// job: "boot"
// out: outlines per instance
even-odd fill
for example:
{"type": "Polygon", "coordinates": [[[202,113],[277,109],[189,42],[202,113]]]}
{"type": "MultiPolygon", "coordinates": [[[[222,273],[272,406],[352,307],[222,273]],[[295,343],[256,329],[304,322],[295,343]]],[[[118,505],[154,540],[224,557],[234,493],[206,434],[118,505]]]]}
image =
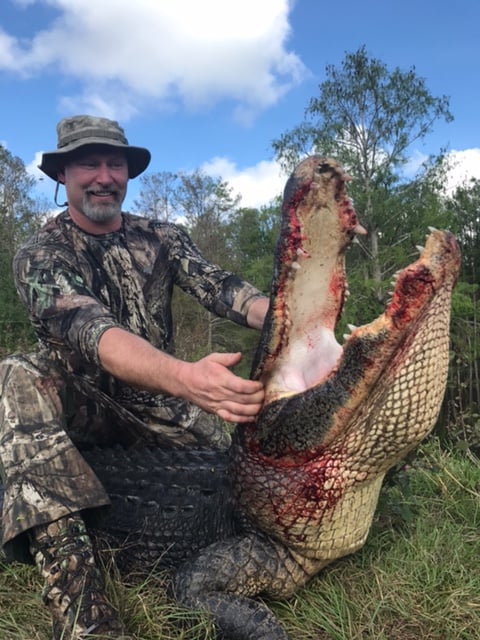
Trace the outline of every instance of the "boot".
{"type": "Polygon", "coordinates": [[[52,617],[53,640],[84,640],[96,638],[115,638],[119,640],[129,640],[117,612],[108,601],[105,595],[102,575],[95,562],[91,540],[88,534],[82,517],[78,514],[71,514],[56,521],[33,528],[30,534],[30,548],[37,567],[45,579],[45,586],[42,593],[43,600],[48,607],[52,617]]]}

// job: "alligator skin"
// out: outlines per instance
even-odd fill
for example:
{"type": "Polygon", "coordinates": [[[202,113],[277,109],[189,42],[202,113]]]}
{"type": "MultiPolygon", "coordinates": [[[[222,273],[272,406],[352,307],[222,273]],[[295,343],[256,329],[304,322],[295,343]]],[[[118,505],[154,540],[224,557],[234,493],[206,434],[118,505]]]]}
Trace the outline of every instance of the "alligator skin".
{"type": "Polygon", "coordinates": [[[152,567],[172,568],[213,542],[230,537],[242,531],[243,525],[235,503],[231,478],[228,472],[229,458],[227,453],[203,449],[146,449],[126,450],[119,447],[112,449],[94,449],[83,454],[101,480],[110,496],[111,507],[93,531],[98,547],[114,550],[116,564],[123,573],[145,569],[149,572],[152,567]]]}
{"type": "Polygon", "coordinates": [[[345,191],[346,175],[334,160],[313,156],[300,163],[285,187],[281,230],[276,252],[270,307],[252,369],[252,377],[264,381],[267,401],[255,422],[237,427],[229,454],[200,451],[95,451],[84,454],[110,492],[113,506],[97,535],[120,548],[118,562],[130,566],[175,565],[174,594],[180,604],[196,609],[206,609],[214,616],[220,637],[232,640],[286,640],[286,633],[266,605],[255,598],[288,598],[327,564],[362,547],[368,535],[384,475],[428,434],[435,423],[444,393],[448,362],[450,298],[459,271],[460,253],[452,234],[433,229],[418,260],[397,275],[392,297],[383,314],[370,324],[354,329],[340,346],[333,335],[347,294],[343,255],[357,233],[364,233],[345,191]]]}

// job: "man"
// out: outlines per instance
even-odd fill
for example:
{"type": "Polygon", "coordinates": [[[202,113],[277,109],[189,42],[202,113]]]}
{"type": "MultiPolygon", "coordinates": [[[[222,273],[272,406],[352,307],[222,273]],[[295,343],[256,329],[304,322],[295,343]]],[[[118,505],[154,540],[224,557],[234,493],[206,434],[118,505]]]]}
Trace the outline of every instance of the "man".
{"type": "Polygon", "coordinates": [[[45,580],[44,599],[52,615],[54,639],[81,639],[96,635],[119,638],[126,637],[120,620],[104,594],[100,572],[96,566],[84,521],[110,502],[103,487],[78,451],[86,447],[119,443],[129,447],[148,442],[167,447],[202,445],[225,448],[229,439],[212,414],[231,422],[249,422],[261,409],[263,390],[261,383],[240,378],[230,371],[242,354],[214,353],[194,363],[177,360],[173,354],[171,303],[173,286],[180,286],[213,313],[258,329],[262,326],[268,302],[255,288],[205,260],[185,233],[174,225],[132,216],[121,211],[129,180],[146,170],[151,156],[147,149],[129,145],[118,122],[91,116],[76,116],[59,122],[57,150],[43,154],[40,170],[66,189],[68,208],[38,231],[20,250],[14,259],[14,274],[19,294],[27,306],[39,341],[39,353],[11,356],[0,364],[0,467],[5,488],[3,515],[3,543],[10,556],[20,558],[26,541],[45,580]]]}

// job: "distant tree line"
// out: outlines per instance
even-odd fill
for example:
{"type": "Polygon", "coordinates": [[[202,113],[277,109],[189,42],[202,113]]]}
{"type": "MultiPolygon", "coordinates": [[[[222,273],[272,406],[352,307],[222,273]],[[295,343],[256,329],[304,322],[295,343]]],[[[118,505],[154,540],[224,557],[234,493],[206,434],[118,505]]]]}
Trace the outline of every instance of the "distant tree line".
{"type": "MultiPolygon", "coordinates": [[[[389,69],[380,61],[370,57],[363,46],[346,55],[340,67],[326,66],[326,78],[306,109],[303,122],[271,143],[277,159],[288,173],[301,158],[313,153],[337,157],[353,178],[348,188],[362,225],[368,230],[368,236],[353,245],[347,256],[350,295],[338,335],[345,333],[344,321],[359,326],[379,315],[387,301],[393,275],[400,268],[416,259],[429,227],[448,228],[455,234],[462,249],[462,269],[453,299],[451,333],[451,363],[447,390],[438,429],[442,435],[480,450],[479,292],[480,238],[480,181],[472,180],[448,194],[445,190],[448,161],[443,149],[427,160],[412,179],[402,173],[412,144],[428,135],[438,119],[452,120],[447,97],[434,98],[414,70],[389,69]]],[[[239,274],[268,294],[281,212],[280,197],[260,208],[245,208],[228,183],[197,170],[189,173],[147,173],[140,177],[141,189],[133,209],[151,217],[183,225],[208,259],[239,274]]],[[[0,327],[0,355],[34,344],[27,318],[14,290],[10,263],[18,246],[43,220],[47,208],[29,196],[34,185],[22,162],[0,146],[0,327]]],[[[247,376],[257,339],[256,333],[214,317],[179,292],[174,299],[177,353],[181,358],[196,359],[213,350],[242,350],[245,359],[238,371],[247,376]]]]}

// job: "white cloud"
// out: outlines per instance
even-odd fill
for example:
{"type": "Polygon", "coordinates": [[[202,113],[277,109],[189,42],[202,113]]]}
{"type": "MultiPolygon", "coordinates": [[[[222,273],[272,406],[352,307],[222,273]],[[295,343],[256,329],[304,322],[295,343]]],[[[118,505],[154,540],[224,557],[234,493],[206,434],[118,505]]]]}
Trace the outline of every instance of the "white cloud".
{"type": "Polygon", "coordinates": [[[415,149],[412,154],[412,155],[408,157],[406,164],[404,165],[402,173],[408,178],[414,178],[424,163],[428,160],[428,156],[423,153],[417,149],[415,149]]]}
{"type": "Polygon", "coordinates": [[[41,161],[43,152],[40,151],[35,153],[35,155],[33,159],[26,167],[27,172],[33,177],[37,179],[37,180],[42,179],[46,176],[37,168],[41,161]]]}
{"type": "Polygon", "coordinates": [[[459,186],[468,185],[468,181],[472,178],[480,179],[480,148],[473,148],[462,150],[454,150],[448,153],[448,160],[450,167],[448,173],[447,183],[445,189],[449,194],[459,186]]]}
{"type": "Polygon", "coordinates": [[[274,161],[261,161],[255,165],[241,170],[231,161],[225,158],[217,157],[203,164],[201,170],[213,177],[220,177],[227,182],[233,189],[234,194],[240,194],[242,198],[240,205],[244,207],[250,207],[257,208],[270,203],[275,197],[282,195],[286,180],[286,176],[282,172],[279,165],[274,161]]]}
{"type": "MultiPolygon", "coordinates": [[[[106,115],[124,118],[136,110],[140,102],[152,100],[170,105],[179,101],[191,109],[199,109],[224,99],[233,101],[233,108],[238,118],[246,122],[258,112],[276,103],[292,85],[300,81],[306,71],[301,61],[286,45],[290,31],[288,16],[292,0],[244,0],[238,3],[221,0],[180,0],[159,2],[151,0],[103,0],[99,3],[82,0],[42,0],[58,11],[58,16],[46,29],[36,32],[30,40],[18,39],[0,30],[0,69],[6,69],[29,76],[52,70],[80,82],[79,94],[63,98],[96,112],[103,105],[106,115]],[[121,108],[113,114],[105,99],[108,94],[110,106],[119,96],[121,108]]],[[[26,20],[35,0],[22,1],[26,20]]]]}

